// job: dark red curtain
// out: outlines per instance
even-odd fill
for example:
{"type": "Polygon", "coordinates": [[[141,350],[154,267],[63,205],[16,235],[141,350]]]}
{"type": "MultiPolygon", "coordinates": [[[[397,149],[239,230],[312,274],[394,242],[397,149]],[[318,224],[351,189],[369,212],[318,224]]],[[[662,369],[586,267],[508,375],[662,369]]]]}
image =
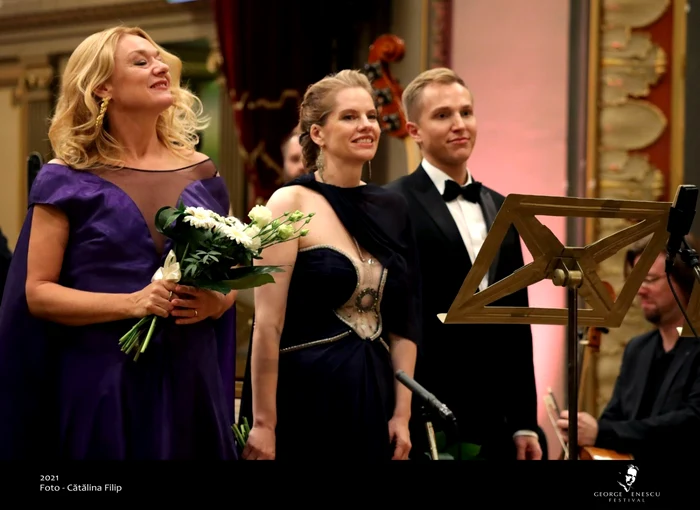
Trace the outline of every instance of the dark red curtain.
{"type": "Polygon", "coordinates": [[[248,186],[247,193],[249,206],[265,201],[281,183],[282,169],[281,143],[298,122],[298,108],[307,86],[332,71],[333,38],[326,28],[329,24],[320,19],[324,12],[323,2],[316,0],[215,0],[213,4],[223,62],[222,69],[234,108],[239,139],[239,149],[244,161],[248,186]]]}
{"type": "Polygon", "coordinates": [[[247,195],[249,207],[265,200],[281,185],[282,160],[280,144],[298,122],[298,107],[308,86],[328,74],[346,68],[362,69],[364,62],[359,57],[373,39],[388,28],[391,0],[212,0],[223,64],[222,68],[234,108],[239,137],[239,150],[244,159],[248,186],[247,195]]]}

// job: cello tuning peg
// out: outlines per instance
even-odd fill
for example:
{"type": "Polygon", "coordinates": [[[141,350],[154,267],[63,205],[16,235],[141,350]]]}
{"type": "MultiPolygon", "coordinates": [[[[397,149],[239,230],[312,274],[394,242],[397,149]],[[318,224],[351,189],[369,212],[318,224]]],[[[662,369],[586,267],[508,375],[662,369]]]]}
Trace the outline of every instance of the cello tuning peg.
{"type": "Polygon", "coordinates": [[[366,76],[370,82],[375,81],[381,74],[380,67],[378,63],[366,63],[363,67],[363,71],[366,76]]]}

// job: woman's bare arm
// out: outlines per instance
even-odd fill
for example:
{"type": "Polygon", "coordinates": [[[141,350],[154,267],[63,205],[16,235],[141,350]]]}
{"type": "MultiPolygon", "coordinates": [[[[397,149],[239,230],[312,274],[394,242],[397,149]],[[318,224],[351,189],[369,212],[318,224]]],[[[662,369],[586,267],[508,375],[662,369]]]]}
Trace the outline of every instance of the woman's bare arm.
{"type": "MultiPolygon", "coordinates": [[[[413,377],[415,368],[417,353],[417,347],[415,343],[409,340],[390,333],[389,335],[391,356],[394,372],[401,370],[406,373],[409,377],[413,377]]],[[[411,414],[411,406],[412,394],[410,390],[397,380],[394,383],[396,396],[394,413],[393,417],[403,419],[407,422],[410,418],[411,414]]]]}
{"type": "MultiPolygon", "coordinates": [[[[277,419],[276,408],[276,398],[280,339],[284,324],[289,286],[299,246],[299,240],[295,239],[266,248],[262,254],[263,259],[254,261],[256,265],[283,265],[284,273],[274,273],[275,283],[262,286],[255,289],[255,323],[252,343],[251,364],[252,399],[254,426],[274,431],[277,419]]],[[[298,191],[294,186],[277,190],[266,204],[272,213],[274,219],[285,212],[300,209],[298,191]]]]}
{"type": "Polygon", "coordinates": [[[54,206],[34,205],[28,251],[26,290],[27,301],[30,312],[37,317],[61,324],[75,326],[142,317],[152,313],[165,317],[172,308],[167,298],[169,293],[168,283],[157,282],[138,292],[117,294],[80,291],[62,286],[58,283],[69,234],[69,223],[64,213],[54,206]]]}

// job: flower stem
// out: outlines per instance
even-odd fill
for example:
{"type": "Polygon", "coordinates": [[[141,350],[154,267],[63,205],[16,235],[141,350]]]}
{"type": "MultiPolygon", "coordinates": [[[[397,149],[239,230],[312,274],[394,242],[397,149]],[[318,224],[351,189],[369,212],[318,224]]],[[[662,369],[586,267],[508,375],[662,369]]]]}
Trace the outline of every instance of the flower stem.
{"type": "Polygon", "coordinates": [[[149,317],[144,317],[137,322],[124,336],[120,338],[119,342],[120,344],[126,341],[126,339],[131,337],[132,333],[136,332],[146,321],[149,317]]]}
{"type": "Polygon", "coordinates": [[[153,316],[150,327],[143,345],[140,350],[140,354],[144,352],[153,334],[156,324],[158,316],[153,316]]]}

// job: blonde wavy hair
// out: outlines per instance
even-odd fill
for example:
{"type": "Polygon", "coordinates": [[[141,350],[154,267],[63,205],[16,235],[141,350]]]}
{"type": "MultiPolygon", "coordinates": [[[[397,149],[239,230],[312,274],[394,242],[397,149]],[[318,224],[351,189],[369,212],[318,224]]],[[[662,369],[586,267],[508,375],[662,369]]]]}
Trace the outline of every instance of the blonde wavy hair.
{"type": "Polygon", "coordinates": [[[144,38],[160,51],[162,59],[170,67],[171,83],[170,88],[174,101],[171,106],[160,114],[156,125],[158,140],[173,153],[180,156],[193,151],[199,140],[198,131],[207,127],[209,119],[202,115],[203,106],[199,98],[180,84],[182,65],[181,59],[161,48],[145,31],[137,27],[126,27],[118,26],[89,36],[73,52],[66,66],[62,79],[58,100],[48,133],[55,157],[62,159],[66,164],[76,169],[87,169],[105,165],[120,167],[124,166],[122,145],[105,130],[106,116],[104,122],[96,126],[101,100],[95,93],[96,89],[109,79],[113,72],[117,45],[123,35],[130,34],[144,38]]]}

